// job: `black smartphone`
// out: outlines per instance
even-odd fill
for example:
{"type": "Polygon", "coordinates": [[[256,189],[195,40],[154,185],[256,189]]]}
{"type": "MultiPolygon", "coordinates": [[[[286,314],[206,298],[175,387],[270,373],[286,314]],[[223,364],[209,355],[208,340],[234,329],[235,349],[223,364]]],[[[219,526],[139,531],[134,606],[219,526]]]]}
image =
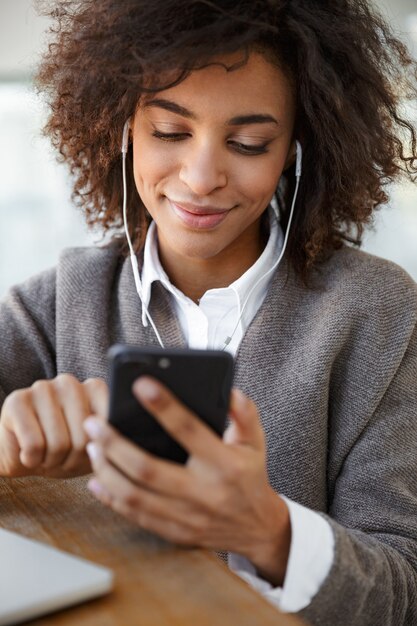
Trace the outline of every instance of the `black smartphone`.
{"type": "Polygon", "coordinates": [[[221,436],[225,428],[233,375],[233,358],[229,353],[221,351],[188,349],[164,349],[157,347],[138,347],[116,344],[110,348],[108,355],[110,363],[110,391],[109,422],[124,435],[143,448],[155,455],[180,463],[185,463],[189,454],[163,429],[152,415],[143,408],[132,392],[132,386],[135,380],[144,374],[155,377],[165,385],[202,420],[221,436]]]}

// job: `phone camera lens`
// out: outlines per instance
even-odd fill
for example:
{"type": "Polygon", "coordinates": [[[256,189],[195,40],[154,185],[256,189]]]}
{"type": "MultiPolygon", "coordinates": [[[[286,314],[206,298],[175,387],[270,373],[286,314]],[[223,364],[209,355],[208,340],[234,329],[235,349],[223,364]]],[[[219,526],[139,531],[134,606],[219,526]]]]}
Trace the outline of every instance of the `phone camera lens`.
{"type": "Polygon", "coordinates": [[[169,359],[164,357],[164,358],[159,359],[159,360],[158,364],[160,368],[165,369],[167,369],[170,365],[170,361],[169,359]]]}

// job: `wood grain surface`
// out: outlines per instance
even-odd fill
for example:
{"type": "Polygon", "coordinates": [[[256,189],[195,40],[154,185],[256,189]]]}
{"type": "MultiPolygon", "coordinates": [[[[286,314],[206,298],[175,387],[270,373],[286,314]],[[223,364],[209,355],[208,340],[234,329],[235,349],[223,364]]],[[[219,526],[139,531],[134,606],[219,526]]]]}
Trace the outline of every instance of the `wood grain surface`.
{"type": "Polygon", "coordinates": [[[31,622],[33,626],[71,625],[82,626],[211,626],[216,625],[249,626],[299,626],[303,623],[294,617],[280,613],[227,568],[215,555],[200,549],[178,549],[140,530],[96,501],[86,488],[87,478],[67,480],[47,480],[40,478],[0,479],[0,526],[112,568],[115,574],[115,590],[109,595],[31,622]]]}

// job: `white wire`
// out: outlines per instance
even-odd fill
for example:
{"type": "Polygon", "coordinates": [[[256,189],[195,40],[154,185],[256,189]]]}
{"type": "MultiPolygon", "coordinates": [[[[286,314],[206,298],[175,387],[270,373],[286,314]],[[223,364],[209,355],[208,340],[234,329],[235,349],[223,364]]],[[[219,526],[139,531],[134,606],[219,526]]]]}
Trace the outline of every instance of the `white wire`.
{"type": "Polygon", "coordinates": [[[161,347],[164,348],[163,342],[144,301],[142,293],[142,287],[136,255],[134,251],[129,232],[127,222],[127,194],[126,171],[126,158],[127,146],[124,140],[122,148],[122,168],[123,190],[123,218],[124,228],[130,251],[130,257],[134,278],[136,289],[147,318],[149,321],[153,329],[161,347]]]}
{"type": "MultiPolygon", "coordinates": [[[[127,194],[126,171],[126,157],[128,146],[129,120],[126,121],[123,132],[122,151],[122,168],[123,190],[123,218],[124,228],[130,251],[130,256],[136,289],[146,316],[149,321],[162,348],[165,348],[162,340],[144,301],[142,293],[142,286],[138,266],[137,258],[132,245],[127,223],[127,194]]],[[[296,184],[284,240],[281,252],[277,260],[269,270],[260,277],[252,287],[248,294],[239,314],[238,319],[231,335],[227,337],[222,348],[223,351],[230,343],[238,327],[250,297],[257,285],[279,265],[285,252],[289,236],[301,176],[302,164],[302,148],[298,141],[296,143],[297,149],[296,174],[296,184]]]]}
{"type": "Polygon", "coordinates": [[[296,172],[296,184],[286,231],[281,252],[277,260],[269,270],[261,276],[251,288],[241,309],[235,326],[231,335],[226,338],[223,346],[221,349],[224,351],[231,341],[238,327],[249,299],[252,293],[261,280],[262,280],[269,274],[274,271],[281,261],[286,249],[290,231],[291,224],[293,217],[294,209],[298,192],[301,175],[301,147],[298,143],[297,149],[300,150],[300,155],[297,161],[296,172]]]}

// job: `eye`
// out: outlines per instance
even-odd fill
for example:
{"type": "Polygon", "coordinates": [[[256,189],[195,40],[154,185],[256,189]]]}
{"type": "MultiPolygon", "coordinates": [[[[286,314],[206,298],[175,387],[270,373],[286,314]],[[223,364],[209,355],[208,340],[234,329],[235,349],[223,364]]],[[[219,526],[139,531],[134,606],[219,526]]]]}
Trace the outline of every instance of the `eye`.
{"type": "MultiPolygon", "coordinates": [[[[257,155],[266,153],[269,142],[264,143],[260,145],[250,145],[235,141],[236,140],[228,140],[227,144],[233,148],[237,152],[244,155],[257,155]]],[[[155,129],[152,131],[152,136],[163,141],[170,142],[177,142],[188,138],[191,134],[184,132],[177,132],[165,133],[155,129]]]]}
{"type": "Polygon", "coordinates": [[[154,130],[151,135],[161,140],[169,142],[179,141],[188,137],[190,135],[187,133],[163,133],[157,130],[154,130]]]}
{"type": "Polygon", "coordinates": [[[263,154],[268,152],[267,147],[269,142],[264,143],[260,145],[250,145],[239,142],[233,140],[229,140],[228,145],[232,146],[235,150],[241,154],[248,155],[256,155],[263,154]]]}

